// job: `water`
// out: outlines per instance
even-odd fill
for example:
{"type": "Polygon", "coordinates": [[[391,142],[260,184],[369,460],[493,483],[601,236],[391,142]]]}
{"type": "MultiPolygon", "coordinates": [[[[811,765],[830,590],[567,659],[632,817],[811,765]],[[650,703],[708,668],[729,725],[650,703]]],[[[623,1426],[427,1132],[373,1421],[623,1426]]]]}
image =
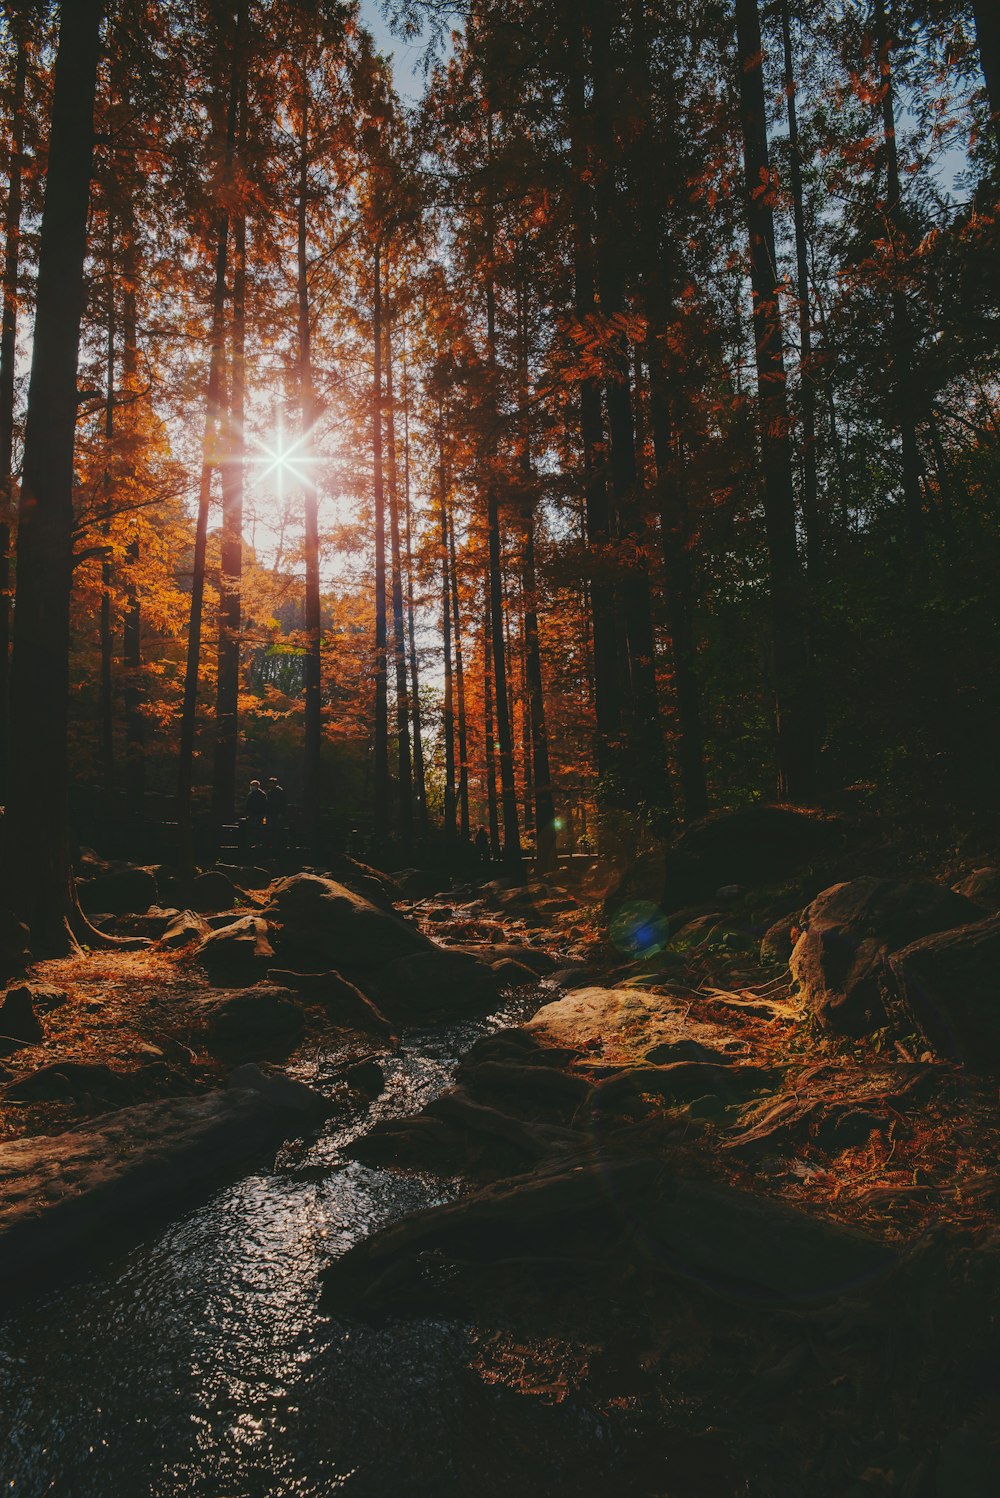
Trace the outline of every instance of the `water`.
{"type": "MultiPolygon", "coordinates": [[[[343,1159],[341,1148],[373,1120],[412,1113],[448,1084],[458,1058],[481,1033],[524,1015],[524,996],[486,1021],[408,1035],[402,1055],[386,1060],[387,1089],[372,1107],[335,1119],[314,1143],[285,1148],[273,1168],[252,1173],[86,1277],[39,1296],[0,1325],[0,1492],[24,1498],[174,1498],[247,1498],[344,1493],[363,1498],[509,1493],[512,1484],[533,1495],[591,1492],[607,1478],[615,1446],[608,1426],[581,1400],[547,1403],[483,1381],[470,1365],[476,1330],[460,1323],[424,1318],[374,1324],[322,1317],[318,1310],[318,1273],[338,1253],[407,1211],[454,1197],[463,1183],[398,1175],[343,1159]]],[[[300,1060],[295,1073],[325,1091],[344,1053],[331,1050],[300,1060]]]]}

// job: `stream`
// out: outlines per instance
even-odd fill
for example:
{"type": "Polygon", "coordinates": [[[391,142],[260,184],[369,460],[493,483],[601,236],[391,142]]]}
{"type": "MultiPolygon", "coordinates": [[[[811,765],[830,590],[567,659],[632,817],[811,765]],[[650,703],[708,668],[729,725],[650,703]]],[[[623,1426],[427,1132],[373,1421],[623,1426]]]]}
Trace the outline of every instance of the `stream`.
{"type": "MultiPolygon", "coordinates": [[[[342,1157],[343,1146],[380,1118],[413,1114],[449,1083],[459,1058],[481,1034],[522,1019],[549,995],[523,990],[488,1019],[406,1034],[400,1053],[385,1060],[386,1090],[376,1102],[336,1116],[314,1142],[285,1146],[270,1169],[257,1169],[84,1276],[37,1296],[0,1323],[0,1492],[23,1498],[165,1498],[169,1495],[227,1498],[346,1494],[375,1498],[523,1492],[534,1497],[605,1490],[614,1477],[618,1439],[604,1419],[576,1395],[550,1401],[483,1378],[472,1365],[476,1330],[453,1321],[419,1318],[364,1323],[319,1314],[318,1274],[331,1258],[404,1213],[456,1196],[463,1184],[369,1168],[342,1157]]],[[[329,1093],[349,1048],[327,1047],[296,1059],[289,1072],[329,1093]]]]}

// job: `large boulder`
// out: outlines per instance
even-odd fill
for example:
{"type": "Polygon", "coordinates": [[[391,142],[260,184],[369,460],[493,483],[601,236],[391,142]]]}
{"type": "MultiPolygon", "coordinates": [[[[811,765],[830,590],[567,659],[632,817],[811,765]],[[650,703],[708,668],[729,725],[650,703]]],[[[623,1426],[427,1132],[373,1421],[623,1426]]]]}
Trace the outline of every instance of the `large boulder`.
{"type": "Polygon", "coordinates": [[[972,1070],[1000,1071],[1000,916],[993,917],[919,940],[890,955],[888,962],[900,996],[931,1043],[944,1054],[966,1063],[972,1070]]]}
{"type": "Polygon", "coordinates": [[[755,804],[735,811],[718,813],[694,823],[670,842],[642,855],[618,880],[605,895],[605,911],[610,917],[630,903],[650,903],[666,914],[712,897],[722,887],[738,885],[750,888],[786,880],[821,857],[829,855],[843,837],[844,828],[841,819],[815,810],[784,805],[755,804]]]}
{"type": "Polygon", "coordinates": [[[183,947],[196,941],[201,942],[209,938],[212,929],[202,916],[190,909],[186,909],[175,914],[160,936],[159,941],[162,946],[172,949],[183,947]]]}
{"type": "Polygon", "coordinates": [[[282,1076],[272,1076],[251,1065],[236,1069],[226,1090],[141,1104],[121,1109],[60,1135],[0,1141],[0,1277],[7,1286],[49,1266],[71,1268],[79,1262],[83,1244],[111,1248],[117,1245],[116,1232],[132,1232],[154,1215],[192,1203],[244,1164],[285,1140],[318,1127],[330,1109],[322,1097],[306,1086],[282,1076]]]}
{"type": "Polygon", "coordinates": [[[247,916],[220,928],[204,939],[195,950],[195,958],[205,969],[212,983],[226,986],[242,983],[251,983],[262,976],[273,962],[274,950],[269,941],[267,923],[259,917],[247,916]]]}
{"type": "Polygon", "coordinates": [[[8,991],[0,1005],[0,1055],[6,1055],[27,1045],[34,1045],[43,1039],[44,1032],[35,1012],[31,987],[26,984],[8,991]]]}
{"type": "Polygon", "coordinates": [[[985,912],[992,915],[1000,913],[1000,869],[990,866],[985,866],[973,871],[953,886],[954,890],[975,903],[985,912]]]}
{"type": "Polygon", "coordinates": [[[233,882],[228,875],[217,869],[210,869],[191,879],[186,886],[184,904],[188,909],[201,914],[209,914],[232,910],[239,900],[239,894],[233,882]]]}
{"type": "Polygon", "coordinates": [[[273,887],[263,915],[278,927],[274,942],[282,958],[297,968],[330,969],[379,969],[396,960],[430,948],[429,939],[399,917],[335,881],[313,874],[301,873],[281,881],[273,887]]]}
{"type": "Polygon", "coordinates": [[[426,949],[398,958],[381,969],[373,980],[379,1005],[392,1017],[403,1023],[414,1024],[480,1012],[494,1003],[502,983],[489,964],[467,953],[428,944],[426,949]]]}
{"type": "Polygon", "coordinates": [[[143,914],[159,900],[156,876],[149,867],[126,866],[111,872],[78,882],[77,891],[82,909],[88,914],[143,914]]]}
{"type": "Polygon", "coordinates": [[[217,1048],[251,1055],[282,1047],[295,1041],[304,1030],[304,1019],[297,995],[289,989],[272,984],[262,983],[247,989],[204,1000],[200,1007],[200,1016],[208,1031],[209,1043],[217,1048]]]}
{"type": "Polygon", "coordinates": [[[863,877],[830,887],[815,898],[802,914],[802,931],[790,958],[790,970],[803,992],[808,1005],[824,1027],[836,1032],[860,1037],[886,1024],[887,1016],[882,994],[888,978],[887,960],[890,954],[925,936],[959,927],[980,920],[982,913],[971,901],[942,885],[930,883],[898,883],[888,879],[863,877]]]}
{"type": "Polygon", "coordinates": [[[294,991],[305,1003],[321,1007],[329,1023],[337,1028],[378,1034],[388,1038],[394,1038],[394,1029],[391,1023],[370,998],[336,971],[303,974],[288,970],[270,969],[267,978],[273,983],[294,991]]]}

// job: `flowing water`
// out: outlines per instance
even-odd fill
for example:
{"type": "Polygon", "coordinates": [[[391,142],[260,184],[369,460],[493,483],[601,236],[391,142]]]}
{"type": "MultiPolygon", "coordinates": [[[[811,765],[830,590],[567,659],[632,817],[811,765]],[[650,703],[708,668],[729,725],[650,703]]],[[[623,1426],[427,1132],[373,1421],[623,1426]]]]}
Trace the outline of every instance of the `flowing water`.
{"type": "MultiPolygon", "coordinates": [[[[318,1310],[319,1273],[332,1257],[405,1212],[455,1196],[462,1183],[394,1174],[344,1159],[341,1148],[376,1119],[414,1113],[449,1082],[458,1059],[480,1034],[523,1016],[542,996],[522,996],[486,1021],[409,1034],[399,1055],[385,1060],[387,1090],[372,1107],[334,1118],[317,1141],[284,1149],[273,1167],[247,1176],[86,1276],[37,1297],[0,1325],[0,1492],[24,1498],[174,1498],[257,1498],[344,1493],[360,1498],[522,1493],[534,1495],[592,1492],[611,1479],[617,1442],[607,1424],[582,1400],[547,1402],[483,1380],[470,1364],[475,1331],[462,1323],[424,1318],[369,1323],[324,1317],[318,1310]]],[[[331,1090],[344,1052],[327,1050],[301,1060],[293,1072],[323,1090],[331,1090]]]]}

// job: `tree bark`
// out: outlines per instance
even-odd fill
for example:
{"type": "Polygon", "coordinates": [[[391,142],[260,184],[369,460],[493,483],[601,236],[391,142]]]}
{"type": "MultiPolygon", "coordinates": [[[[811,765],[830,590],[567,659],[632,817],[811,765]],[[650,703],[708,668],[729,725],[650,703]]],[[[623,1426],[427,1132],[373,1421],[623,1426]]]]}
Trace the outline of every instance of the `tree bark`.
{"type": "Polygon", "coordinates": [[[374,263],[373,347],[374,353],[373,427],[375,532],[375,634],[374,825],[376,844],[383,849],[388,836],[390,786],[388,752],[387,651],[387,615],[385,549],[385,506],[383,462],[382,405],[382,316],[381,247],[376,245],[374,263]]]}
{"type": "MultiPolygon", "coordinates": [[[[142,610],[136,575],[140,554],[138,538],[132,538],[127,550],[129,572],[126,588],[127,602],[123,624],[122,661],[124,676],[123,698],[126,745],[125,780],[126,810],[131,823],[136,824],[142,821],[145,789],[145,724],[142,709],[145,696],[142,672],[142,610]]],[[[123,337],[122,366],[123,384],[133,430],[136,424],[135,401],[138,376],[137,262],[134,209],[131,198],[127,192],[122,214],[123,249],[122,258],[124,281],[122,297],[122,317],[123,337]]]]}
{"type": "Polygon", "coordinates": [[[114,732],[112,656],[113,652],[111,605],[112,570],[109,552],[113,498],[111,468],[115,430],[115,353],[116,327],[113,207],[109,202],[107,233],[107,313],[105,378],[106,382],[104,428],[105,455],[103,532],[106,549],[101,563],[102,583],[99,623],[100,653],[99,732],[102,786],[106,807],[106,814],[110,814],[114,779],[114,732]]]}
{"type": "Polygon", "coordinates": [[[438,439],[439,449],[439,489],[440,550],[442,573],[442,631],[444,687],[443,710],[443,727],[445,751],[444,831],[447,844],[453,845],[456,838],[455,734],[451,634],[452,620],[448,532],[447,489],[447,474],[444,445],[444,409],[439,411],[438,439]]]}
{"type": "Polygon", "coordinates": [[[802,578],[796,543],[794,493],[772,208],[761,46],[757,0],[736,0],[740,112],[744,146],[746,206],[748,226],[766,529],[770,564],[772,635],[776,703],[778,795],[795,802],[806,799],[812,789],[813,751],[809,690],[809,663],[802,578]]]}
{"type": "MultiPolygon", "coordinates": [[[[305,617],[303,789],[303,834],[308,846],[317,851],[320,842],[321,766],[323,723],[321,659],[322,639],[318,488],[307,476],[303,494],[305,545],[305,617]]],[[[310,294],[308,247],[309,160],[309,87],[304,67],[301,80],[301,106],[297,216],[297,281],[298,399],[302,455],[307,461],[312,455],[318,412],[311,354],[312,312],[310,294]]]]}
{"type": "Polygon", "coordinates": [[[5,244],[0,331],[0,804],[7,799],[9,758],[10,586],[10,521],[14,513],[14,488],[13,459],[15,376],[18,308],[26,81],[28,56],[27,29],[23,22],[13,23],[16,50],[11,111],[10,163],[5,221],[5,244]]]}
{"type": "Polygon", "coordinates": [[[404,497],[407,605],[407,628],[409,648],[413,734],[413,755],[414,787],[417,818],[421,835],[426,836],[428,829],[428,818],[421,718],[418,663],[415,634],[414,575],[412,552],[412,521],[410,475],[409,414],[405,356],[405,329],[404,325],[403,404],[404,432],[404,497]]]}
{"type": "Polygon", "coordinates": [[[11,680],[12,734],[6,870],[10,905],[28,925],[35,954],[54,955],[75,949],[74,929],[87,929],[76,903],[71,862],[67,726],[73,529],[73,467],[80,330],[85,301],[84,269],[93,149],[93,120],[103,0],[77,0],[61,9],[39,261],[19,519],[17,583],[11,680]]]}
{"type": "Polygon", "coordinates": [[[453,516],[449,516],[449,532],[450,566],[455,656],[455,680],[458,715],[458,771],[459,827],[461,840],[467,844],[470,834],[469,802],[468,745],[464,666],[463,659],[455,535],[453,516]]]}
{"type": "Polygon", "coordinates": [[[995,133],[1000,144],[1000,13],[995,0],[974,0],[973,8],[978,47],[995,133]]]}
{"type": "Polygon", "coordinates": [[[398,828],[403,847],[408,848],[412,842],[413,828],[413,780],[410,729],[401,555],[401,535],[398,475],[396,453],[391,322],[387,318],[386,335],[386,430],[387,445],[394,656],[396,697],[396,719],[399,777],[398,828]]]}
{"type": "Polygon", "coordinates": [[[489,595],[489,579],[487,573],[484,604],[482,644],[483,648],[484,720],[484,753],[489,837],[491,856],[496,859],[500,850],[499,813],[497,788],[493,682],[492,677],[492,637],[489,595]]]}

